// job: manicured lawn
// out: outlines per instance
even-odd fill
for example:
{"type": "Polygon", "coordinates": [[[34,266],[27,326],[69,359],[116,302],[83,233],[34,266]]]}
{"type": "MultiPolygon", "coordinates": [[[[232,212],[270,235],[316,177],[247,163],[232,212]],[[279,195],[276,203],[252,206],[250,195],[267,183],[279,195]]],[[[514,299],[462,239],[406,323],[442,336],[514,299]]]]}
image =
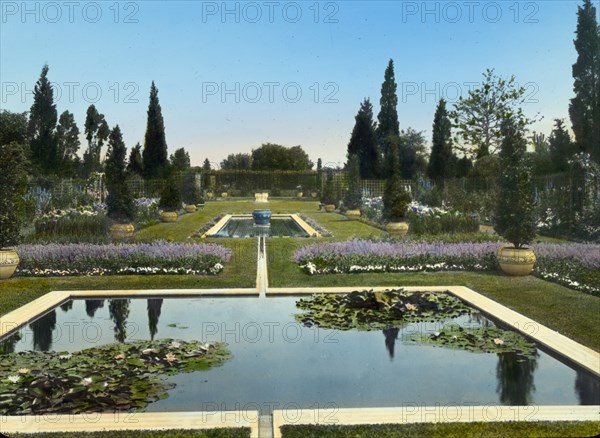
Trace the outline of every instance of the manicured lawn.
{"type": "Polygon", "coordinates": [[[479,438],[516,437],[573,437],[596,436],[600,433],[600,422],[512,422],[508,423],[454,423],[386,425],[348,426],[299,426],[283,426],[282,431],[283,438],[368,438],[372,437],[389,438],[454,437],[458,438],[475,437],[479,438]]]}

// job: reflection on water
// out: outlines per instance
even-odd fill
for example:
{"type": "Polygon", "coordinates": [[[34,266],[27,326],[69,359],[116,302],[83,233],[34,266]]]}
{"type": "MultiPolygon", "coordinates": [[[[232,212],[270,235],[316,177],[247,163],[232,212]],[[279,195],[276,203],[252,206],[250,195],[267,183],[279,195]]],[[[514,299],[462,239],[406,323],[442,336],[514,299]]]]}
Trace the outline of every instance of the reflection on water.
{"type": "Polygon", "coordinates": [[[390,328],[382,330],[385,338],[385,345],[389,355],[391,361],[392,359],[393,361],[396,339],[397,341],[400,328],[390,328]]]}
{"type": "Polygon", "coordinates": [[[92,319],[95,315],[96,311],[104,306],[104,300],[94,299],[88,299],[90,300],[85,300],[86,314],[92,319]]]}
{"type": "Polygon", "coordinates": [[[575,383],[575,390],[578,395],[579,399],[581,405],[600,405],[600,380],[594,377],[587,372],[581,371],[577,371],[577,375],[575,383]]]}
{"type": "Polygon", "coordinates": [[[110,318],[114,323],[114,340],[120,343],[125,342],[127,335],[127,319],[129,315],[129,299],[112,299],[109,303],[109,312],[110,318]]]}
{"type": "Polygon", "coordinates": [[[519,405],[523,406],[532,404],[532,395],[536,389],[534,383],[534,373],[537,367],[538,353],[535,358],[525,358],[519,357],[513,352],[509,353],[499,353],[496,371],[497,381],[497,390],[501,403],[507,405],[519,405]]]}
{"type": "MultiPolygon", "coordinates": [[[[168,377],[168,381],[177,385],[169,394],[169,398],[149,405],[147,411],[184,411],[213,409],[234,410],[255,402],[262,410],[267,403],[278,402],[280,408],[290,402],[299,407],[320,406],[331,403],[339,407],[401,406],[405,403],[430,404],[458,404],[553,405],[600,404],[600,380],[589,373],[578,372],[539,349],[536,359],[517,359],[513,353],[494,354],[472,353],[456,349],[428,346],[403,341],[418,333],[431,333],[440,329],[440,321],[415,323],[373,331],[339,331],[305,327],[294,320],[296,297],[263,298],[217,298],[203,297],[191,299],[177,298],[111,299],[105,307],[104,300],[77,300],[45,315],[22,329],[18,336],[12,336],[0,343],[0,354],[30,350],[76,351],[109,343],[164,338],[228,343],[233,357],[221,367],[200,373],[188,373],[168,377]]],[[[482,315],[465,315],[445,322],[471,328],[493,324],[482,315]]]]}
{"type": "Polygon", "coordinates": [[[49,351],[52,347],[53,335],[56,325],[56,311],[52,310],[40,318],[29,325],[33,335],[33,350],[38,351],[49,351]]]}
{"type": "Polygon", "coordinates": [[[158,330],[157,326],[159,321],[163,300],[164,299],[148,299],[147,302],[148,322],[148,326],[151,340],[154,340],[156,334],[158,330]]]}

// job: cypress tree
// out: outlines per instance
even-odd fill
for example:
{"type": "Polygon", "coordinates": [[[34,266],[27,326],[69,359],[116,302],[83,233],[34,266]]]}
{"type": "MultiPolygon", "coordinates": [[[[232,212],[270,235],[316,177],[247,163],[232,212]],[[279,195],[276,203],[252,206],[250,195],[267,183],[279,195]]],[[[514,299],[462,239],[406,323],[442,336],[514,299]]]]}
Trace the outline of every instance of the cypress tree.
{"type": "Polygon", "coordinates": [[[533,193],[531,167],[526,154],[527,143],[523,131],[523,127],[512,116],[503,120],[501,127],[502,142],[499,155],[501,164],[500,185],[500,191],[498,195],[494,220],[494,228],[497,233],[513,244],[516,249],[528,244],[534,239],[536,232],[536,208],[533,193]]]}
{"type": "Polygon", "coordinates": [[[33,102],[30,112],[30,116],[28,128],[28,133],[30,141],[31,161],[33,165],[43,173],[51,173],[56,170],[57,158],[57,146],[55,134],[55,130],[57,122],[57,111],[53,96],[53,90],[49,81],[47,75],[49,69],[48,65],[44,65],[39,79],[34,87],[33,98],[33,102]]]}
{"type": "Polygon", "coordinates": [[[360,173],[359,158],[357,154],[349,154],[348,161],[346,167],[348,171],[348,190],[345,195],[344,200],[345,207],[351,210],[361,209],[362,203],[362,191],[360,181],[360,173]]]}
{"type": "Polygon", "coordinates": [[[143,163],[140,143],[138,142],[131,150],[127,166],[127,171],[131,174],[133,174],[141,176],[143,173],[143,163]]]}
{"type": "Polygon", "coordinates": [[[393,61],[394,60],[390,59],[384,74],[384,81],[381,88],[380,109],[378,116],[377,138],[379,143],[380,149],[386,162],[390,160],[389,153],[389,141],[390,135],[395,136],[400,136],[397,108],[398,99],[396,93],[397,89],[397,85],[395,81],[393,61]]]}
{"type": "Polygon", "coordinates": [[[432,180],[443,183],[443,180],[452,176],[450,173],[452,161],[452,150],[451,125],[446,108],[446,103],[444,99],[440,99],[436,111],[433,124],[432,147],[427,170],[427,176],[432,180]]]}
{"type": "Polygon", "coordinates": [[[158,91],[153,80],[151,86],[149,104],[147,115],[147,125],[143,153],[143,165],[145,178],[162,178],[166,176],[168,168],[168,156],[164,122],[161,108],[158,97],[158,91]]]}
{"type": "Polygon", "coordinates": [[[555,126],[549,138],[548,146],[551,165],[552,165],[552,171],[558,173],[567,171],[569,167],[568,165],[568,161],[576,152],[577,145],[572,142],[570,136],[561,119],[555,119],[555,126]]]}
{"type": "Polygon", "coordinates": [[[377,141],[375,135],[375,124],[373,120],[373,109],[369,99],[367,97],[361,104],[360,108],[355,118],[355,123],[347,149],[349,157],[352,153],[358,156],[360,168],[360,175],[362,179],[373,179],[377,177],[379,166],[379,155],[377,141]]]}
{"type": "Polygon", "coordinates": [[[91,172],[99,172],[101,169],[101,150],[110,133],[110,130],[103,114],[99,113],[93,104],[89,106],[86,113],[85,130],[86,138],[88,142],[88,147],[83,156],[84,172],[87,178],[91,172]]]}
{"type": "Polygon", "coordinates": [[[588,152],[600,164],[600,31],[596,17],[596,9],[592,4],[591,0],[584,0],[583,6],[578,7],[576,37],[574,44],[578,55],[576,63],[572,67],[575,97],[571,100],[569,112],[576,141],[582,151],[588,152]]]}
{"type": "Polygon", "coordinates": [[[106,201],[107,207],[107,216],[112,219],[119,222],[127,222],[132,220],[134,216],[134,211],[133,200],[129,192],[128,186],[125,182],[126,176],[126,166],[125,162],[126,154],[126,147],[123,141],[121,131],[117,124],[110,133],[109,138],[106,162],[106,183],[108,194],[106,201]]]}

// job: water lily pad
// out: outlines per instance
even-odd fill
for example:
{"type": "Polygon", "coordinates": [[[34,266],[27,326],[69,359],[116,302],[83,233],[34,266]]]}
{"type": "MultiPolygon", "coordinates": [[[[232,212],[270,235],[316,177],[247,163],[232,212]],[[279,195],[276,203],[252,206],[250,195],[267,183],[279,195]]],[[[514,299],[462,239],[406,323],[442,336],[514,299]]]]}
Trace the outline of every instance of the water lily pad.
{"type": "Polygon", "coordinates": [[[300,299],[295,305],[307,313],[296,314],[296,320],[308,326],[317,326],[323,328],[342,330],[356,329],[361,330],[380,330],[393,327],[400,328],[411,322],[428,321],[437,321],[449,319],[466,314],[479,313],[469,307],[456,297],[448,293],[408,292],[402,289],[394,289],[381,292],[365,291],[357,291],[346,294],[315,294],[306,299],[300,299]]]}
{"type": "Polygon", "coordinates": [[[140,409],[152,402],[168,396],[166,391],[174,386],[166,381],[163,376],[208,369],[220,365],[230,358],[230,354],[225,344],[206,344],[195,341],[189,342],[164,339],[160,340],[112,344],[80,351],[61,359],[62,353],[50,352],[30,352],[12,353],[4,355],[0,364],[0,415],[15,415],[57,413],[74,413],[140,409]]]}

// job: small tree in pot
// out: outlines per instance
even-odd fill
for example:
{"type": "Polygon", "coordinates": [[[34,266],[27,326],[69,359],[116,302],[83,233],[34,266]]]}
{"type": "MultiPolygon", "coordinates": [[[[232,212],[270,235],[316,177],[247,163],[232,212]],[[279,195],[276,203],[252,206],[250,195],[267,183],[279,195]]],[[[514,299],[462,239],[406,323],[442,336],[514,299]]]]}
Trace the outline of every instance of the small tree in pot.
{"type": "Polygon", "coordinates": [[[122,134],[118,125],[116,125],[109,135],[108,151],[106,161],[106,184],[108,195],[106,199],[107,211],[107,216],[114,222],[111,226],[110,233],[113,238],[119,239],[131,237],[134,232],[134,225],[130,222],[134,219],[135,213],[135,207],[128,186],[125,182],[127,175],[125,160],[126,154],[126,148],[122,138],[122,134]]]}
{"type": "Polygon", "coordinates": [[[335,192],[333,182],[333,173],[331,169],[328,169],[327,174],[326,180],[323,191],[321,202],[327,212],[331,212],[335,211],[336,205],[335,192]]]}
{"type": "Polygon", "coordinates": [[[160,217],[163,222],[176,222],[178,215],[178,210],[181,209],[182,204],[181,195],[176,182],[172,180],[169,180],[161,192],[161,196],[159,202],[159,206],[162,210],[160,217]]]}
{"type": "Polygon", "coordinates": [[[24,204],[23,197],[27,189],[27,168],[28,164],[23,145],[13,141],[5,144],[0,144],[0,272],[0,280],[10,278],[13,274],[20,260],[17,253],[9,247],[19,244],[20,234],[24,204]]]}
{"type": "Polygon", "coordinates": [[[360,169],[359,160],[357,154],[349,154],[347,166],[348,174],[348,189],[344,198],[344,204],[347,209],[346,214],[349,219],[357,220],[361,214],[360,209],[362,205],[362,189],[360,183],[360,169]]]}
{"type": "Polygon", "coordinates": [[[400,178],[400,170],[397,146],[393,142],[390,146],[390,175],[387,180],[383,198],[383,218],[387,220],[386,229],[391,236],[403,236],[407,234],[408,230],[408,224],[404,222],[404,218],[411,200],[410,194],[406,190],[400,178]]]}
{"type": "Polygon", "coordinates": [[[531,166],[526,154],[526,140],[524,134],[525,123],[517,117],[508,114],[502,123],[501,130],[502,140],[500,154],[501,169],[499,187],[499,192],[494,217],[494,228],[496,232],[510,242],[514,246],[501,248],[498,257],[501,270],[510,275],[527,275],[532,271],[536,259],[533,250],[525,248],[536,236],[536,208],[534,200],[531,170],[531,166]]]}
{"type": "Polygon", "coordinates": [[[185,204],[185,208],[188,213],[196,212],[196,205],[201,203],[202,197],[200,191],[196,182],[196,176],[194,172],[188,172],[183,176],[182,189],[182,199],[185,204]]]}

